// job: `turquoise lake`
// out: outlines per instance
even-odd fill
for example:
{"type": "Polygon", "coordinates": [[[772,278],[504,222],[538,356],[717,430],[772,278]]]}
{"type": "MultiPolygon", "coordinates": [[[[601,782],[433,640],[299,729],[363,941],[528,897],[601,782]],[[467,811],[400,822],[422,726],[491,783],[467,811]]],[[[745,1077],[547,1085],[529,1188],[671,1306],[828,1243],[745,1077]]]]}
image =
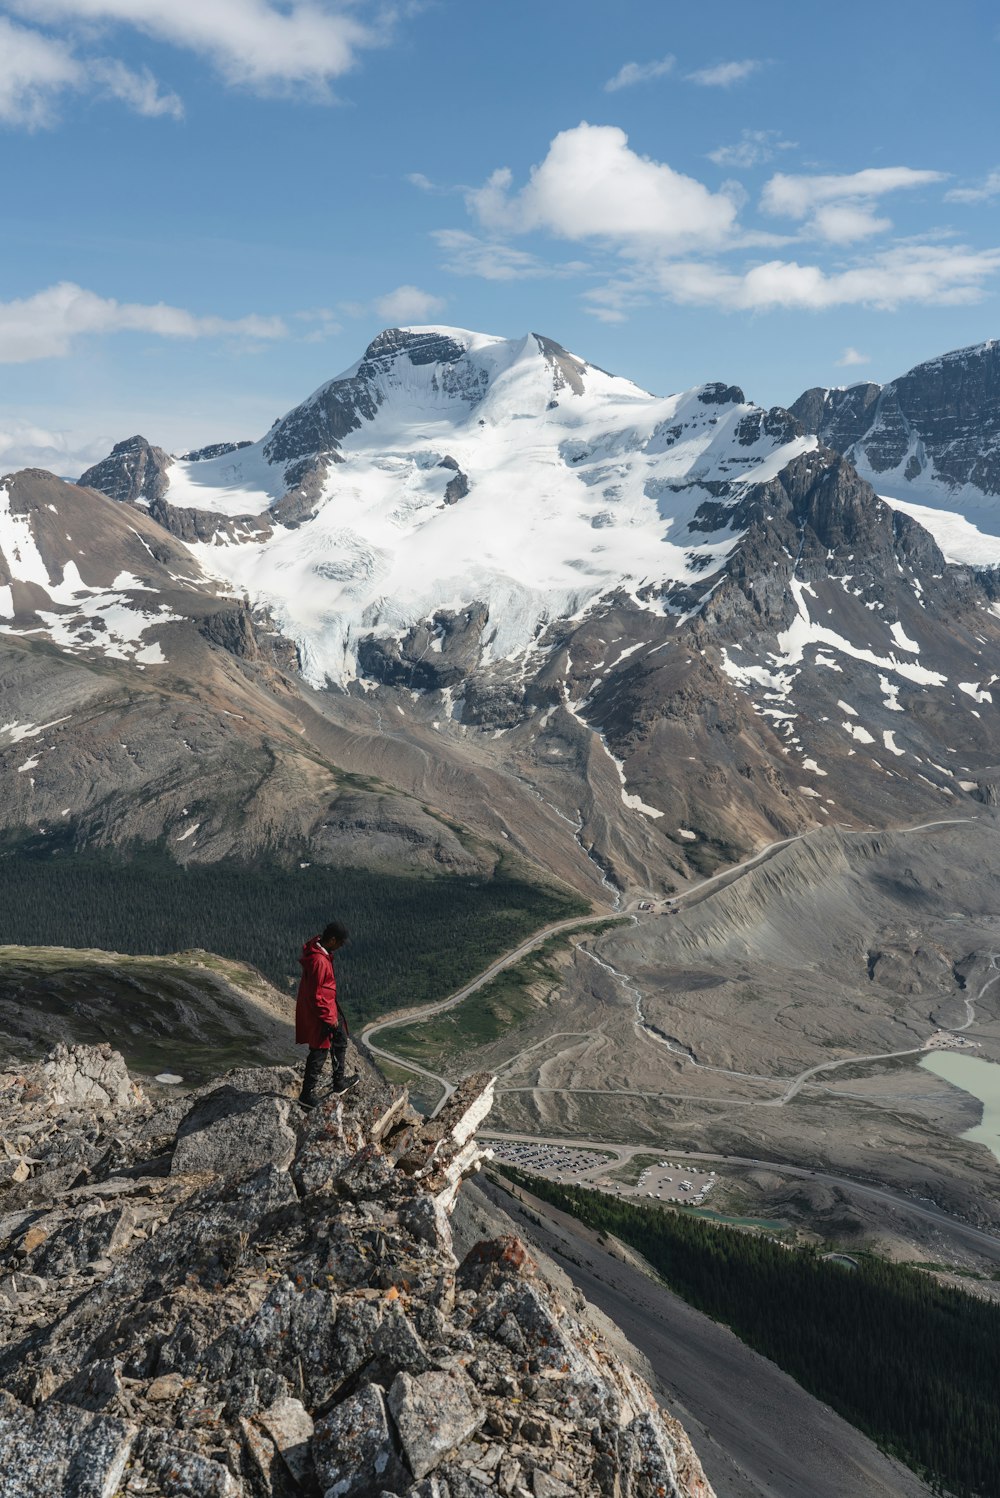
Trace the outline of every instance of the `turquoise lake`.
{"type": "Polygon", "coordinates": [[[1000,1162],[1000,1065],[974,1055],[949,1051],[935,1051],[927,1054],[920,1063],[922,1067],[978,1099],[983,1107],[983,1116],[980,1124],[964,1132],[963,1137],[986,1145],[1000,1162]]]}

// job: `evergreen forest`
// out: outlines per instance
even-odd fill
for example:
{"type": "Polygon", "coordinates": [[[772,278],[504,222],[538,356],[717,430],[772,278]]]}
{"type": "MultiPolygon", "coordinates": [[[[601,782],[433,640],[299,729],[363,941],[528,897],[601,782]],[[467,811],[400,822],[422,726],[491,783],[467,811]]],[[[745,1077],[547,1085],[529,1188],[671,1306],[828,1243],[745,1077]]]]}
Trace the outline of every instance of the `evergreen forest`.
{"type": "Polygon", "coordinates": [[[721,1322],[888,1451],[957,1498],[983,1498],[1000,1493],[1000,1306],[938,1283],[928,1273],[859,1254],[856,1268],[831,1261],[814,1249],[792,1249],[770,1238],[720,1226],[681,1212],[636,1205],[584,1187],[557,1184],[506,1166],[494,1168],[538,1197],[574,1215],[591,1228],[610,1233],[637,1249],[672,1289],[692,1305],[721,1322]]]}
{"type": "Polygon", "coordinates": [[[160,955],[199,948],[252,964],[285,992],[297,982],[300,946],[333,919],[344,921],[352,938],[337,960],[338,985],[351,1018],[361,1022],[389,1010],[444,997],[543,925],[587,911],[586,904],[571,893],[533,883],[500,867],[489,878],[421,877],[315,865],[291,870],[269,865],[249,867],[233,862],[180,866],[159,850],[145,850],[130,858],[94,852],[35,855],[21,849],[0,855],[0,945],[87,947],[132,954],[160,955]]]}

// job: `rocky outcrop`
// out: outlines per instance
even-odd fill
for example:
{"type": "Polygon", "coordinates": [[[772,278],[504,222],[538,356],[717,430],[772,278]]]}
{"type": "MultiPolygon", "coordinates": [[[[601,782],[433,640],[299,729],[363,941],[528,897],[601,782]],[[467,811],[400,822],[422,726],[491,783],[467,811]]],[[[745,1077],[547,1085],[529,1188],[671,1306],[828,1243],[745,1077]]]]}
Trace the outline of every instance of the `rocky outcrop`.
{"type": "Polygon", "coordinates": [[[385,398],[384,381],[391,377],[394,361],[403,354],[413,366],[439,364],[441,388],[475,400],[485,387],[485,376],[472,378],[471,384],[454,370],[465,359],[466,348],[440,331],[413,332],[393,328],[383,331],[368,347],[352,374],[330,382],[277,423],[264,444],[263,455],[271,463],[288,463],[337,453],[345,437],[375,417],[385,398]]]}
{"type": "Polygon", "coordinates": [[[168,470],[173,460],[165,451],[152,445],[140,434],[115,444],[110,455],[81,475],[78,481],[81,486],[97,489],[118,502],[149,504],[165,495],[169,482],[168,470]]]}
{"type": "Polygon", "coordinates": [[[297,1076],[285,1068],[242,1070],[192,1096],[155,1103],[141,1094],[110,1047],[74,1047],[0,1078],[0,1127],[8,1150],[21,1150],[24,1170],[0,1195],[0,1498],[149,1494],[157,1498],[383,1498],[476,1498],[485,1495],[711,1498],[711,1491],[684,1433],[580,1315],[565,1305],[517,1238],[481,1241],[458,1263],[448,1214],[464,1177],[480,1163],[476,1131],[491,1107],[492,1079],[469,1077],[430,1124],[358,1058],[364,1077],[355,1092],[304,1115],[292,1096],[297,1076]]]}
{"type": "Polygon", "coordinates": [[[808,431],[816,432],[826,444],[850,456],[864,470],[876,475],[892,472],[898,483],[938,484],[947,490],[969,485],[987,495],[1000,495],[1000,342],[992,340],[924,362],[883,387],[867,383],[840,390],[811,389],[790,407],[808,431]]]}
{"type": "Polygon", "coordinates": [[[414,690],[431,690],[454,686],[466,678],[480,663],[484,631],[489,619],[488,607],[483,603],[476,603],[461,611],[440,610],[430,619],[412,627],[404,637],[370,635],[361,641],[358,650],[359,664],[368,675],[387,685],[401,685],[414,690]]]}
{"type": "Polygon", "coordinates": [[[273,527],[262,517],[251,514],[228,516],[193,507],[175,506],[159,494],[149,503],[149,514],[170,534],[187,543],[225,541],[266,540],[272,533],[273,527]]]}
{"type": "Polygon", "coordinates": [[[208,445],[196,450],[186,452],[181,455],[181,461],[194,462],[209,460],[228,455],[252,445],[250,438],[241,441],[231,442],[221,442],[208,445]]]}

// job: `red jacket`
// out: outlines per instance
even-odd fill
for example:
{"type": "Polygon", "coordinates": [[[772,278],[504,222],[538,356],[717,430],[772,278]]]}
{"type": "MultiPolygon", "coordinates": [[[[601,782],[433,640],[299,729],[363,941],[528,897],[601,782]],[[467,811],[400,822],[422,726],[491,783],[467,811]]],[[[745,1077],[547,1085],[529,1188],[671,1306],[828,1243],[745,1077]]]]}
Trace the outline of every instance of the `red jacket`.
{"type": "Polygon", "coordinates": [[[330,1041],[326,1027],[338,1024],[338,1008],[336,998],[336,981],[331,957],[317,937],[306,942],[299,960],[303,970],[297,993],[296,1014],[296,1043],[306,1045],[314,1049],[329,1049],[330,1041]]]}

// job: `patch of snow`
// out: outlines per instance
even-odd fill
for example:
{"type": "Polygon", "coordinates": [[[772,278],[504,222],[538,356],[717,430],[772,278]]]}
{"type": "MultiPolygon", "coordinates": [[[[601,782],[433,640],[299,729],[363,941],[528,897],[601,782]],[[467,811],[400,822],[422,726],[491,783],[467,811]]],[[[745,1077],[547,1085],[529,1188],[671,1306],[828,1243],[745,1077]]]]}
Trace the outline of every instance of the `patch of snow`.
{"type": "Polygon", "coordinates": [[[906,635],[901,623],[897,621],[890,626],[890,632],[895,643],[902,649],[919,654],[920,648],[919,643],[912,640],[906,635]]]}
{"type": "Polygon", "coordinates": [[[689,829],[681,828],[677,828],[678,834],[682,839],[689,841],[697,840],[697,834],[689,829]]]}
{"type": "Polygon", "coordinates": [[[942,495],[942,507],[906,501],[882,493],[879,497],[892,508],[904,512],[920,523],[932,536],[948,562],[976,566],[1000,566],[1000,513],[979,490],[967,486],[968,515],[947,507],[963,497],[962,492],[942,495]],[[978,525],[968,516],[973,514],[978,525]]]}
{"type": "Polygon", "coordinates": [[[812,772],[820,776],[826,776],[828,772],[821,768],[815,760],[816,759],[808,758],[803,761],[803,768],[812,772]]]}
{"type": "Polygon", "coordinates": [[[837,706],[850,716],[857,717],[858,713],[856,709],[842,700],[838,700],[837,706]]]}
{"type": "Polygon", "coordinates": [[[23,762],[24,763],[17,767],[18,773],[23,773],[28,772],[36,767],[40,762],[40,756],[36,755],[23,762]]]}
{"type": "Polygon", "coordinates": [[[49,729],[69,720],[70,715],[66,715],[41,725],[21,724],[15,721],[0,725],[0,734],[7,733],[14,744],[26,738],[35,737],[49,729]]]}
{"type": "Polygon", "coordinates": [[[884,747],[896,756],[901,756],[905,755],[906,751],[896,745],[895,740],[894,731],[884,729],[882,734],[884,747]]]}
{"type": "Polygon", "coordinates": [[[193,824],[175,839],[176,843],[185,841],[194,835],[198,830],[201,824],[193,824]]]}
{"type": "Polygon", "coordinates": [[[844,722],[841,726],[848,734],[858,741],[865,744],[870,744],[875,742],[874,737],[862,726],[844,722]]]}
{"type": "Polygon", "coordinates": [[[975,682],[960,682],[958,685],[959,690],[968,695],[974,700],[979,703],[992,703],[992,694],[987,690],[980,688],[979,683],[975,682]]]}

